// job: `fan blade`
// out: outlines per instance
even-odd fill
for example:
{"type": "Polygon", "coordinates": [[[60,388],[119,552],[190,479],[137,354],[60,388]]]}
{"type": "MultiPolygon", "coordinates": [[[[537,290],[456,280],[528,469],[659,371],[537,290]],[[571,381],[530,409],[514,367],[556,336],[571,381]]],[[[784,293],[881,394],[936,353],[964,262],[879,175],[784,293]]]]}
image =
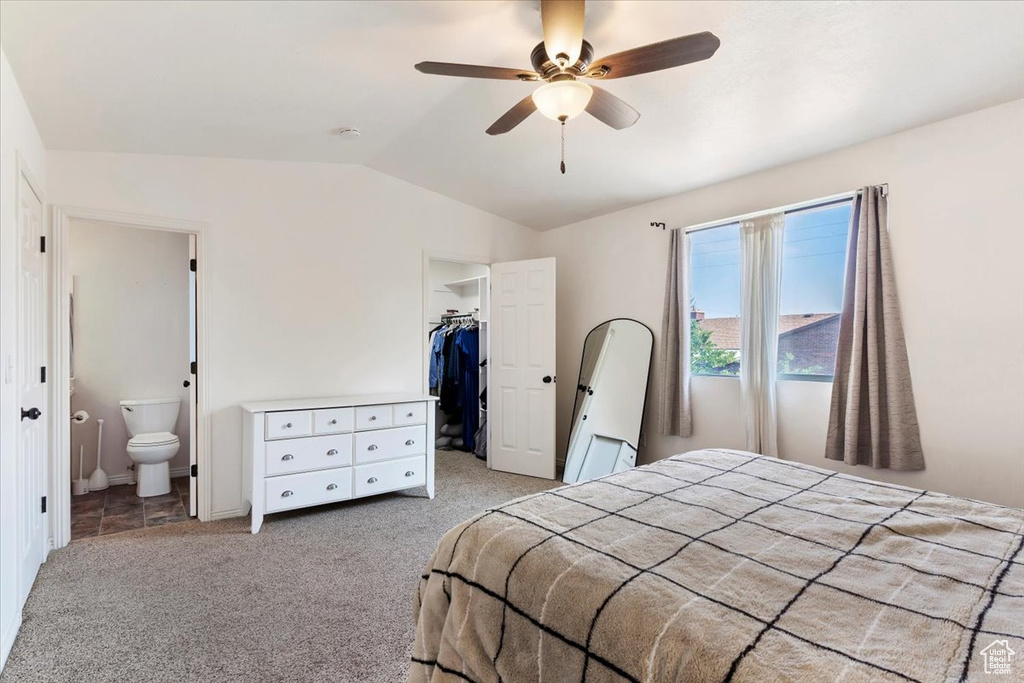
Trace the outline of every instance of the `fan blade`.
{"type": "Polygon", "coordinates": [[[591,99],[586,108],[587,112],[603,123],[617,130],[629,127],[636,123],[640,116],[638,112],[621,99],[601,88],[591,85],[593,92],[591,99]]]}
{"type": "Polygon", "coordinates": [[[510,131],[531,115],[537,109],[530,94],[509,110],[486,130],[487,134],[492,135],[498,135],[506,133],[510,131]]]}
{"type": "Polygon", "coordinates": [[[416,70],[428,74],[476,78],[533,81],[538,80],[539,75],[530,70],[519,70],[507,68],[436,62],[422,62],[415,65],[416,70]]]}
{"type": "Polygon", "coordinates": [[[603,79],[619,78],[666,69],[708,59],[714,55],[720,45],[720,40],[709,31],[685,36],[679,37],[617,53],[593,62],[593,66],[586,72],[595,78],[594,72],[608,71],[602,76],[603,79]]]}
{"type": "Polygon", "coordinates": [[[571,66],[576,63],[580,55],[584,33],[584,0],[541,0],[541,13],[545,50],[551,62],[561,65],[557,55],[564,54],[564,66],[571,66]]]}

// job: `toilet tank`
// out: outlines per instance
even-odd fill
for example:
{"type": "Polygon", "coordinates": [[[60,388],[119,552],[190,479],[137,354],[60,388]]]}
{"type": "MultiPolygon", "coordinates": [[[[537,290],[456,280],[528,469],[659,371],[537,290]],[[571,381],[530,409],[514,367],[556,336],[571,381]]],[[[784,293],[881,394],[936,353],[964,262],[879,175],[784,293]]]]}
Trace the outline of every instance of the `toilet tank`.
{"type": "Polygon", "coordinates": [[[181,400],[177,398],[164,398],[158,399],[124,400],[120,402],[121,411],[127,428],[131,436],[142,434],[160,432],[174,432],[179,412],[181,400]]]}

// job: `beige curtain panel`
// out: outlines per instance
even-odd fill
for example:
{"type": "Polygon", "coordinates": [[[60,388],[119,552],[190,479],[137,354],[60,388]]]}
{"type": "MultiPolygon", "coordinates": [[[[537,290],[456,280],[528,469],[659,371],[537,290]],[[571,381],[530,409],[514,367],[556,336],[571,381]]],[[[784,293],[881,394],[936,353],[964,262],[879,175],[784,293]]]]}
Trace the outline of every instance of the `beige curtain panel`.
{"type": "Polygon", "coordinates": [[[866,187],[855,198],[846,271],[846,278],[825,457],[855,465],[861,464],[896,470],[919,470],[925,467],[921,445],[904,335],[900,318],[887,225],[887,200],[880,187],[866,187]]]}
{"type": "Polygon", "coordinates": [[[660,419],[660,429],[663,434],[685,437],[692,436],[692,418],[690,396],[690,341],[689,238],[681,229],[670,231],[670,247],[662,328],[661,332],[662,388],[660,419]]]}
{"type": "Polygon", "coordinates": [[[741,401],[744,417],[747,451],[778,457],[776,402],[776,383],[785,213],[780,213],[757,216],[740,222],[741,282],[741,349],[740,358],[741,401]]]}

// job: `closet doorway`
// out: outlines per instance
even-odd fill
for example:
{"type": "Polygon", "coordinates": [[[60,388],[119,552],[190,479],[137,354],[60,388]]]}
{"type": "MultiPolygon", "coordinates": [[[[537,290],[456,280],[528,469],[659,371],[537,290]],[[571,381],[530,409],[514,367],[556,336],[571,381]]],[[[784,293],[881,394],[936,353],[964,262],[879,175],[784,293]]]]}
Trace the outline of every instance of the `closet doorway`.
{"type": "Polygon", "coordinates": [[[428,392],[440,398],[435,404],[435,433],[430,435],[439,451],[460,451],[485,461],[490,467],[488,445],[487,395],[489,346],[489,265],[476,261],[426,255],[425,260],[424,304],[425,318],[425,386],[428,392]]]}
{"type": "Polygon", "coordinates": [[[488,468],[511,473],[555,479],[556,332],[555,259],[547,258],[488,264],[485,260],[425,252],[423,267],[423,326],[424,390],[439,395],[435,442],[438,450],[458,449],[472,452],[486,462],[488,468]]]}

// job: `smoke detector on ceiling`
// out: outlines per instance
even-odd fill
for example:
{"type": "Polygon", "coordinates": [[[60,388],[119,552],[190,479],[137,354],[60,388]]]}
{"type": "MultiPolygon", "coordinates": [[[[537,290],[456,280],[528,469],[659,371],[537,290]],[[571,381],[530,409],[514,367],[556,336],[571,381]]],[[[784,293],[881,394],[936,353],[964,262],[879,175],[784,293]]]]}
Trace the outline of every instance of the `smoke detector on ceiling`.
{"type": "Polygon", "coordinates": [[[362,135],[359,129],[352,127],[344,127],[336,130],[335,132],[338,137],[345,140],[353,140],[357,139],[362,135]]]}

